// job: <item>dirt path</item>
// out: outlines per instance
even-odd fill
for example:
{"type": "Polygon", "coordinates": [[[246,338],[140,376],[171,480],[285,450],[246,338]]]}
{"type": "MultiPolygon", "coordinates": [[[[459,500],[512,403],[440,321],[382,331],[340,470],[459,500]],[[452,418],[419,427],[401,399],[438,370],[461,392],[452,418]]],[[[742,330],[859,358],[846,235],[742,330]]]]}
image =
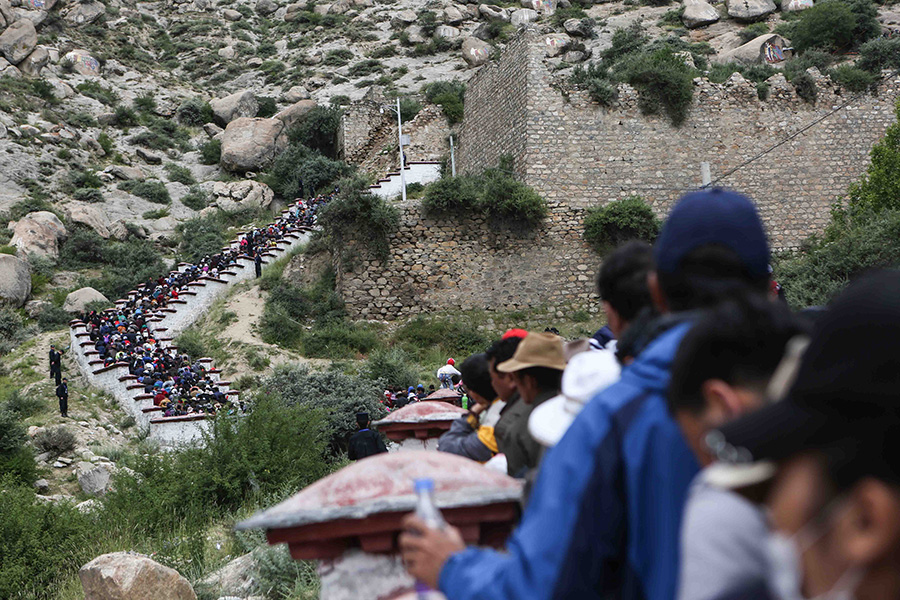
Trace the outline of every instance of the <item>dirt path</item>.
{"type": "Polygon", "coordinates": [[[221,333],[221,338],[245,343],[269,347],[275,347],[263,342],[258,332],[258,324],[263,312],[263,308],[267,294],[263,293],[258,286],[253,286],[247,289],[237,292],[228,299],[225,306],[225,310],[237,314],[237,320],[228,325],[221,333]]]}

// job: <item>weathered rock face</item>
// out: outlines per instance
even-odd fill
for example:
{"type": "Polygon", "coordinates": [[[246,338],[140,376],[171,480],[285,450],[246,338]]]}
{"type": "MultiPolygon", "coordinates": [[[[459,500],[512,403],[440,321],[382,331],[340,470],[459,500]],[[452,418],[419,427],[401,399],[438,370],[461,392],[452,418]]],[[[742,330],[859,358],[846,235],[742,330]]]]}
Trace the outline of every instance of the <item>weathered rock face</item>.
{"type": "Polygon", "coordinates": [[[460,36],[461,31],[458,28],[447,25],[440,25],[435,29],[434,36],[437,39],[452,39],[460,36]]]}
{"type": "Polygon", "coordinates": [[[512,12],[510,20],[513,25],[517,27],[521,27],[537,21],[539,16],[536,10],[527,8],[523,8],[512,12]]]}
{"type": "Polygon", "coordinates": [[[105,6],[99,2],[76,3],[65,15],[65,18],[68,23],[74,26],[79,26],[92,23],[98,19],[105,13],[105,6]]]}
{"type": "Polygon", "coordinates": [[[776,6],[772,0],[727,0],[727,7],[728,15],[732,18],[743,21],[757,21],[762,19],[776,10],[776,6]]]}
{"type": "Polygon", "coordinates": [[[27,262],[15,256],[0,253],[0,303],[8,303],[17,308],[23,306],[31,292],[30,268],[27,262]]]}
{"type": "Polygon", "coordinates": [[[100,64],[98,60],[91,55],[88,51],[77,49],[68,53],[63,57],[63,61],[69,63],[75,72],[87,76],[100,76],[100,64]]]}
{"type": "Polygon", "coordinates": [[[228,212],[236,212],[251,208],[269,208],[274,198],[274,192],[265,184],[251,180],[235,182],[216,182],[213,187],[214,200],[212,204],[222,210],[228,212]]]}
{"type": "Polygon", "coordinates": [[[258,111],[258,104],[252,92],[248,90],[244,90],[219,99],[210,100],[210,105],[217,121],[225,125],[238,118],[243,117],[254,117],[258,111]]]}
{"type": "Polygon", "coordinates": [[[549,57],[554,57],[563,53],[571,43],[571,39],[567,34],[561,33],[555,33],[544,36],[544,41],[546,56],[549,57]]]}
{"type": "Polygon", "coordinates": [[[522,0],[521,5],[525,8],[529,8],[543,15],[552,15],[555,11],[558,4],[558,0],[522,0]]]}
{"type": "Polygon", "coordinates": [[[332,268],[333,262],[332,256],[330,252],[324,251],[310,255],[303,253],[298,254],[290,259],[283,272],[283,276],[284,280],[301,287],[312,285],[321,280],[322,275],[332,268]]]}
{"type": "Polygon", "coordinates": [[[78,463],[75,470],[79,485],[84,493],[91,496],[103,496],[108,491],[112,473],[112,469],[109,465],[102,463],[95,464],[83,461],[78,463]]]}
{"type": "Polygon", "coordinates": [[[44,46],[37,46],[34,51],[25,58],[19,65],[19,69],[25,74],[31,76],[39,76],[41,71],[50,61],[50,53],[44,46]]]}
{"type": "Polygon", "coordinates": [[[689,28],[693,28],[708,25],[718,21],[720,17],[718,12],[714,7],[704,0],[684,0],[683,4],[684,10],[681,18],[685,26],[689,28]]]}
{"type": "Polygon", "coordinates": [[[304,86],[294,86],[282,95],[282,100],[289,103],[296,103],[302,100],[306,100],[310,98],[310,93],[304,86]]]}
{"type": "Polygon", "coordinates": [[[82,312],[89,303],[99,301],[110,302],[102,293],[91,287],[83,287],[68,294],[63,305],[63,309],[67,312],[73,313],[82,312]]]}
{"type": "Polygon", "coordinates": [[[222,137],[222,146],[221,163],[222,167],[230,171],[242,173],[249,171],[256,171],[268,165],[287,145],[288,140],[284,132],[285,126],[280,119],[251,118],[241,117],[229,123],[222,137]]]}
{"type": "Polygon", "coordinates": [[[317,106],[316,101],[307,99],[299,101],[277,113],[273,118],[281,120],[284,124],[286,129],[289,129],[300,122],[306,114],[317,106]]]}
{"type": "Polygon", "coordinates": [[[233,560],[220,569],[211,574],[203,580],[203,584],[209,587],[217,593],[244,598],[251,595],[255,586],[254,576],[256,565],[252,555],[248,553],[233,560]]]}
{"type": "Polygon", "coordinates": [[[80,569],[79,575],[85,594],[85,600],[185,600],[196,600],[196,596],[188,581],[173,569],[164,566],[143,555],[123,552],[118,552],[98,556],[80,569]]]}
{"type": "Polygon", "coordinates": [[[764,34],[730,51],[724,53],[715,57],[714,60],[718,62],[726,63],[735,61],[747,64],[756,64],[766,62],[766,51],[772,52],[779,51],[786,46],[786,41],[780,36],[776,34],[764,34]]]}
{"type": "Polygon", "coordinates": [[[484,65],[489,59],[492,51],[492,46],[486,42],[475,37],[470,37],[463,41],[462,48],[463,59],[472,67],[484,65]]]}
{"type": "Polygon", "coordinates": [[[9,26],[0,36],[0,54],[13,65],[17,65],[25,59],[34,49],[37,43],[37,35],[34,24],[29,19],[22,19],[9,26]]]}
{"type": "Polygon", "coordinates": [[[496,5],[480,4],[478,8],[481,15],[486,19],[490,20],[509,21],[509,11],[496,5]]]}
{"type": "Polygon", "coordinates": [[[54,258],[58,257],[59,251],[58,244],[67,237],[67,232],[63,224],[56,215],[48,211],[37,211],[28,214],[16,223],[13,229],[13,236],[10,243],[17,247],[19,253],[24,255],[33,254],[54,258]]]}
{"type": "Polygon", "coordinates": [[[105,211],[96,204],[81,202],[72,202],[65,206],[69,219],[73,222],[83,224],[89,226],[99,235],[104,238],[110,238],[110,223],[105,211]]]}

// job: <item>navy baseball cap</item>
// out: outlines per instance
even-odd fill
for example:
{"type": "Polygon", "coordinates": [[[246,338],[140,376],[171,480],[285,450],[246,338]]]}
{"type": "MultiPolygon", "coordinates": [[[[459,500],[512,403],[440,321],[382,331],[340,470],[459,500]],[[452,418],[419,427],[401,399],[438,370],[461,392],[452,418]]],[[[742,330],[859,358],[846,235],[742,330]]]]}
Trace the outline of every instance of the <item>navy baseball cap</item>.
{"type": "Polygon", "coordinates": [[[721,245],[735,252],[745,266],[750,275],[756,277],[768,277],[769,249],[763,225],[754,205],[747,197],[732,191],[715,188],[690,193],[682,197],[670,213],[656,242],[654,251],[657,271],[665,273],[676,273],[684,257],[696,248],[708,245],[721,245]]]}

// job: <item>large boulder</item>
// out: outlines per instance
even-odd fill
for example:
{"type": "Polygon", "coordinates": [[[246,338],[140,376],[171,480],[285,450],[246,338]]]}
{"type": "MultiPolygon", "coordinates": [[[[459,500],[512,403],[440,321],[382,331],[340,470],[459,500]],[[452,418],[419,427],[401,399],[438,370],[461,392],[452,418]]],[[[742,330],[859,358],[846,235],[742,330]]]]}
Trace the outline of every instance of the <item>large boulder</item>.
{"type": "Polygon", "coordinates": [[[684,10],[681,19],[685,26],[689,28],[694,28],[711,24],[719,20],[720,16],[717,10],[710,4],[704,0],[684,0],[683,3],[684,10]]]}
{"type": "Polygon", "coordinates": [[[110,222],[106,212],[100,205],[90,203],[73,201],[66,205],[65,207],[69,220],[75,223],[86,225],[92,229],[99,235],[104,238],[110,238],[110,222]]]}
{"type": "Polygon", "coordinates": [[[251,596],[257,583],[254,577],[256,570],[256,562],[251,552],[234,559],[202,580],[204,586],[220,594],[243,598],[251,596]]]}
{"type": "Polygon", "coordinates": [[[758,21],[763,19],[768,15],[776,11],[776,6],[772,0],[727,0],[727,10],[729,17],[742,21],[758,21]]]}
{"type": "Polygon", "coordinates": [[[211,204],[226,212],[240,212],[246,209],[261,208],[269,208],[274,198],[274,192],[268,185],[252,180],[234,182],[216,182],[213,187],[213,194],[214,198],[211,204]]]}
{"type": "Polygon", "coordinates": [[[559,55],[566,51],[572,41],[569,35],[562,33],[551,33],[544,37],[545,52],[546,56],[551,58],[559,55]]]}
{"type": "Polygon", "coordinates": [[[29,263],[13,255],[0,254],[0,303],[6,303],[18,308],[24,305],[31,292],[31,280],[29,263]]]}
{"type": "Polygon", "coordinates": [[[37,42],[37,35],[34,24],[29,19],[22,19],[9,26],[0,36],[0,54],[13,65],[17,65],[21,62],[35,49],[37,42]]]}
{"type": "Polygon", "coordinates": [[[9,1],[10,0],[0,0],[0,26],[5,27],[11,24],[17,20],[16,15],[9,1]]]}
{"type": "Polygon", "coordinates": [[[62,61],[69,64],[75,72],[82,75],[95,77],[100,75],[100,62],[90,54],[87,50],[75,49],[64,55],[62,61]]]}
{"type": "Polygon", "coordinates": [[[78,573],[85,593],[85,600],[196,600],[196,596],[188,581],[173,569],[164,566],[143,555],[126,552],[116,552],[99,556],[82,567],[78,573]]]}
{"type": "Polygon", "coordinates": [[[65,13],[65,19],[70,25],[77,26],[86,25],[92,23],[101,17],[105,12],[105,6],[101,2],[84,2],[76,3],[65,13]]]}
{"type": "Polygon", "coordinates": [[[108,491],[111,479],[112,471],[111,465],[102,463],[94,464],[90,462],[82,461],[77,464],[75,471],[79,485],[84,493],[90,496],[103,496],[108,491]]]}
{"type": "Polygon", "coordinates": [[[511,14],[510,21],[515,27],[521,27],[537,21],[539,16],[536,10],[525,8],[514,10],[511,14]]]}
{"type": "Polygon", "coordinates": [[[311,97],[309,91],[303,86],[298,85],[292,87],[282,95],[282,101],[293,104],[303,100],[307,100],[311,97]]]}
{"type": "Polygon", "coordinates": [[[306,99],[297,102],[286,108],[274,115],[274,118],[281,120],[284,124],[286,129],[289,129],[301,122],[304,116],[317,106],[316,100],[306,99]]]}
{"type": "Polygon", "coordinates": [[[287,147],[288,141],[284,122],[279,119],[242,117],[230,122],[222,135],[222,149],[220,165],[230,171],[242,173],[250,171],[257,171],[269,165],[273,159],[287,147]]]}
{"type": "Polygon", "coordinates": [[[738,62],[746,64],[758,64],[767,62],[766,54],[771,54],[773,58],[781,57],[782,61],[785,57],[783,49],[788,45],[785,39],[776,34],[771,33],[759,36],[748,42],[734,49],[716,56],[714,60],[721,63],[738,62]]]}
{"type": "Polygon", "coordinates": [[[485,19],[490,20],[509,22],[510,19],[508,10],[497,5],[481,4],[478,7],[479,12],[485,19]]]}
{"type": "Polygon", "coordinates": [[[435,29],[433,37],[436,39],[451,39],[459,37],[461,33],[460,29],[447,25],[440,25],[435,29]]]}
{"type": "Polygon", "coordinates": [[[209,102],[217,121],[225,125],[238,118],[245,117],[255,117],[258,111],[258,103],[253,93],[248,90],[244,90],[219,99],[214,99],[209,102]]]}
{"type": "Polygon", "coordinates": [[[43,46],[38,46],[17,66],[24,74],[35,77],[40,75],[41,71],[50,61],[50,54],[47,48],[43,46]]]}
{"type": "Polygon", "coordinates": [[[59,250],[59,242],[67,237],[66,228],[56,215],[48,211],[37,211],[28,214],[16,223],[13,229],[13,235],[10,243],[17,248],[18,253],[25,255],[32,254],[54,258],[58,258],[59,250]]]}
{"type": "Polygon", "coordinates": [[[83,312],[88,304],[99,301],[105,302],[109,302],[108,298],[94,288],[88,287],[84,287],[69,293],[64,301],[63,308],[66,312],[73,313],[83,312]]]}
{"type": "Polygon", "coordinates": [[[521,0],[521,4],[523,8],[528,8],[534,10],[543,15],[550,15],[554,14],[558,4],[558,0],[521,0]]]}
{"type": "Polygon", "coordinates": [[[464,60],[471,66],[480,66],[488,62],[493,49],[491,45],[486,42],[475,37],[468,37],[463,41],[461,50],[464,60]]]}

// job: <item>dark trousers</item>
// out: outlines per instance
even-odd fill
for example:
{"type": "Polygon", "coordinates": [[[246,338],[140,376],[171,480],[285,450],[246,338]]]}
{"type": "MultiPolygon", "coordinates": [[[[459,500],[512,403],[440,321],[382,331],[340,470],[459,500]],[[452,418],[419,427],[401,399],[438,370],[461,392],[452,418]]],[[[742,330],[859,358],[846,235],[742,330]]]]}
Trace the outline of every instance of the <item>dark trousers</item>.
{"type": "Polygon", "coordinates": [[[257,263],[255,266],[255,270],[256,276],[257,278],[261,277],[261,264],[257,263]]]}
{"type": "Polygon", "coordinates": [[[68,396],[64,397],[59,397],[59,404],[60,412],[61,416],[65,417],[69,416],[67,414],[68,396]]]}
{"type": "Polygon", "coordinates": [[[55,379],[55,383],[58,387],[61,383],[61,366],[55,366],[51,365],[50,372],[50,376],[55,379]]]}

